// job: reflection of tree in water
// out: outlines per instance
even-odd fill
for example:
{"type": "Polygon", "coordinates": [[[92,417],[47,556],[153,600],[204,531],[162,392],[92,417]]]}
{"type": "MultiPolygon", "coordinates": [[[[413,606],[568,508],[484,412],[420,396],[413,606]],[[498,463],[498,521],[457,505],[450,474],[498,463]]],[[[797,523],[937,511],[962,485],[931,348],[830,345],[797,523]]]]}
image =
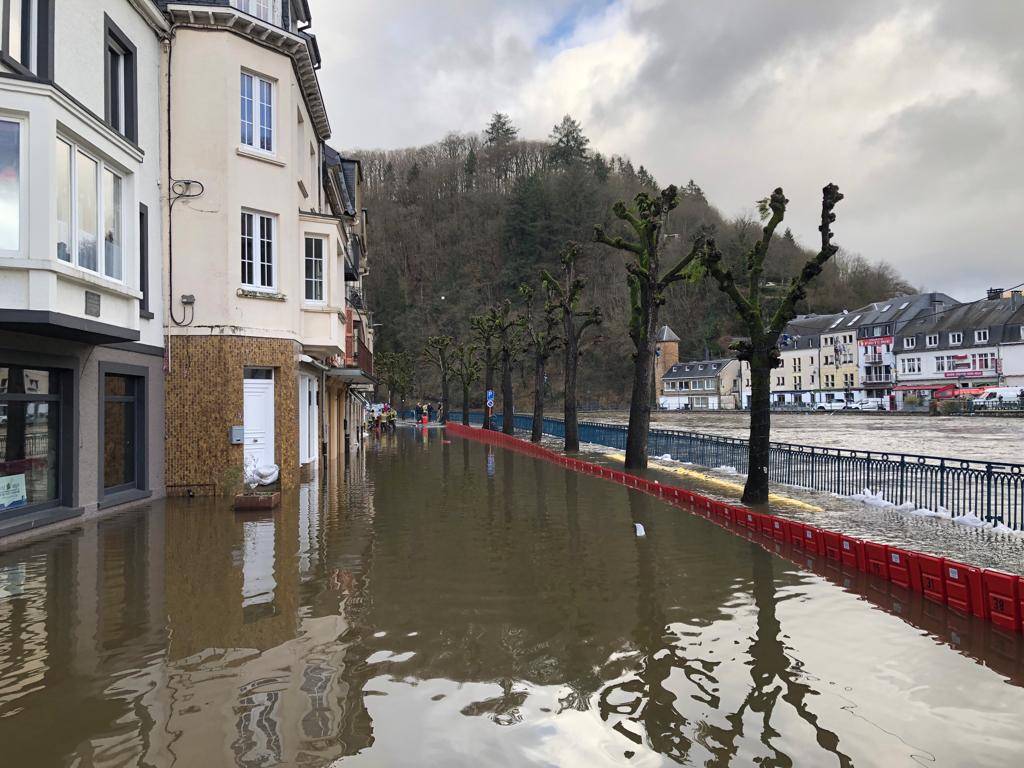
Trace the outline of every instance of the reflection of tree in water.
{"type": "Polygon", "coordinates": [[[467,716],[475,716],[490,715],[493,722],[504,726],[517,724],[524,719],[520,709],[527,699],[528,691],[515,689],[515,681],[507,678],[497,681],[503,693],[499,696],[470,704],[462,708],[461,714],[467,716]]]}
{"type": "MultiPolygon", "coordinates": [[[[676,708],[677,695],[665,685],[674,672],[681,673],[695,691],[689,697],[716,712],[723,707],[714,670],[722,663],[695,658],[685,639],[670,631],[662,604],[652,536],[636,537],[637,622],[632,635],[642,657],[637,671],[620,682],[608,686],[599,693],[598,707],[603,720],[614,721],[612,728],[639,746],[646,740],[651,748],[679,763],[687,763],[695,741],[714,756],[708,765],[729,765],[738,752],[736,741],[744,736],[744,718],[749,712],[761,715],[760,741],[769,752],[758,761],[761,766],[793,766],[793,760],[771,743],[782,734],[771,725],[776,708],[786,704],[814,730],[818,745],[841,766],[853,765],[849,757],[839,751],[837,734],[821,727],[805,699],[815,691],[798,679],[798,664],[791,664],[781,637],[781,626],[776,614],[777,597],[775,589],[772,556],[756,545],[751,545],[752,587],[757,613],[757,630],[749,649],[752,684],[738,710],[723,716],[728,727],[701,720],[691,720],[676,708]]],[[[640,493],[630,493],[630,506],[633,523],[642,523],[650,534],[650,501],[640,493]]]]}

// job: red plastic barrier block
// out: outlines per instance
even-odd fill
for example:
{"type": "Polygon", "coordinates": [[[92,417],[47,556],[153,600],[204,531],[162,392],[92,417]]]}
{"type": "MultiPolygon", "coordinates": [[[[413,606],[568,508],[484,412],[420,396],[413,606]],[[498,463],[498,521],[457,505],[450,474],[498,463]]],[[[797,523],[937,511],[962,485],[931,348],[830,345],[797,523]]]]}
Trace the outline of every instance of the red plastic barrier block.
{"type": "Polygon", "coordinates": [[[806,550],[819,554],[825,554],[823,531],[815,526],[809,525],[804,525],[803,538],[803,545],[806,550]]]}
{"type": "Polygon", "coordinates": [[[1024,577],[1021,577],[1018,584],[1018,594],[1019,598],[1018,607],[1022,620],[1022,629],[1024,629],[1024,577]]]}
{"type": "Polygon", "coordinates": [[[841,535],[840,540],[842,551],[842,560],[844,565],[850,568],[855,568],[861,571],[867,571],[867,564],[864,543],[862,540],[849,536],[841,535]]]}
{"type": "Polygon", "coordinates": [[[917,582],[914,586],[915,591],[921,592],[925,598],[937,603],[945,604],[946,600],[945,581],[943,575],[945,560],[943,558],[917,553],[916,558],[918,567],[912,574],[917,576],[917,582]]]}
{"type": "Polygon", "coordinates": [[[1012,632],[1021,632],[1021,620],[1019,596],[1019,577],[1011,574],[985,569],[982,574],[984,587],[985,601],[992,623],[996,626],[1012,632]]]}
{"type": "Polygon", "coordinates": [[[842,561],[842,550],[841,537],[839,533],[828,531],[822,531],[822,536],[824,552],[827,559],[835,561],[842,561]]]}
{"type": "Polygon", "coordinates": [[[888,578],[888,569],[887,546],[878,544],[871,542],[864,542],[866,566],[866,570],[873,575],[883,578],[888,578]]]}
{"type": "Polygon", "coordinates": [[[789,521],[783,518],[777,517],[772,517],[772,534],[774,538],[784,542],[788,539],[789,533],[789,521]]]}
{"type": "Polygon", "coordinates": [[[987,618],[987,606],[983,597],[983,585],[980,569],[954,561],[946,560],[944,566],[944,579],[947,598],[947,605],[965,614],[971,614],[983,618],[987,618]]]}
{"type": "Polygon", "coordinates": [[[712,509],[713,513],[724,520],[729,521],[733,520],[731,507],[726,503],[715,501],[717,502],[713,502],[712,509]]]}
{"type": "Polygon", "coordinates": [[[742,507],[733,507],[733,512],[734,518],[739,524],[756,531],[759,527],[759,522],[760,514],[746,509],[742,507]]]}
{"type": "Polygon", "coordinates": [[[769,514],[758,514],[758,529],[761,534],[768,536],[773,536],[773,525],[775,518],[769,514]]]}
{"type": "Polygon", "coordinates": [[[788,521],[788,540],[791,545],[802,548],[804,547],[804,531],[806,527],[804,524],[793,521],[788,521]]]}
{"type": "Polygon", "coordinates": [[[908,589],[912,588],[912,571],[914,563],[913,559],[910,553],[904,550],[889,546],[887,554],[888,579],[898,586],[908,589]]]}

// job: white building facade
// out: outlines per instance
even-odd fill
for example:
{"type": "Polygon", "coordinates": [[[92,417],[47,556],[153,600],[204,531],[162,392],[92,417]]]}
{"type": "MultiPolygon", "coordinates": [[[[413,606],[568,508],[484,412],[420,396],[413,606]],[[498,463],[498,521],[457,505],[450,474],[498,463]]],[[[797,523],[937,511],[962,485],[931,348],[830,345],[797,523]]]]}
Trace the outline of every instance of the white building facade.
{"type": "Polygon", "coordinates": [[[161,42],[170,28],[151,0],[20,0],[3,0],[0,60],[0,512],[0,535],[24,531],[93,511],[163,494],[163,342],[161,288],[161,213],[160,70],[161,42]]]}

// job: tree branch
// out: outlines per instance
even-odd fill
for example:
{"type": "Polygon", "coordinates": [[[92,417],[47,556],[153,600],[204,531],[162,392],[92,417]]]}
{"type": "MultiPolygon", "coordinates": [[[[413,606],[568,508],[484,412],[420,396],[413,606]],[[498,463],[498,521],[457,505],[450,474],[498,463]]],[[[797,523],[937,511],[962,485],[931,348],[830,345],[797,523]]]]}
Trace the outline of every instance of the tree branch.
{"type": "Polygon", "coordinates": [[[761,239],[756,242],[748,257],[747,263],[749,278],[748,296],[752,305],[757,306],[759,301],[760,291],[760,284],[764,270],[764,263],[773,234],[778,224],[783,221],[788,201],[783,194],[783,190],[780,186],[774,190],[767,202],[767,206],[771,212],[771,216],[763,228],[761,239]]]}
{"type": "Polygon", "coordinates": [[[663,289],[675,282],[686,278],[684,272],[694,261],[698,259],[706,244],[704,236],[699,236],[694,242],[690,252],[687,256],[681,258],[677,264],[665,273],[659,284],[659,288],[663,289]]]}
{"type": "Polygon", "coordinates": [[[762,331],[762,321],[759,314],[752,303],[740,293],[731,270],[723,270],[721,265],[722,255],[713,239],[708,239],[701,255],[702,262],[708,272],[716,281],[722,291],[731,298],[736,308],[752,335],[762,331]]]}
{"type": "Polygon", "coordinates": [[[792,279],[788,292],[769,323],[769,330],[774,334],[780,333],[787,323],[795,317],[797,304],[805,298],[807,285],[822,272],[823,265],[838,252],[838,247],[830,242],[833,236],[831,225],[837,219],[833,209],[844,197],[835,184],[831,183],[823,187],[822,198],[821,223],[818,228],[821,235],[821,250],[805,264],[800,275],[792,279]]]}
{"type": "Polygon", "coordinates": [[[641,245],[627,241],[621,237],[609,238],[600,226],[595,226],[595,241],[602,244],[621,250],[630,252],[638,256],[643,254],[644,250],[641,245]]]}

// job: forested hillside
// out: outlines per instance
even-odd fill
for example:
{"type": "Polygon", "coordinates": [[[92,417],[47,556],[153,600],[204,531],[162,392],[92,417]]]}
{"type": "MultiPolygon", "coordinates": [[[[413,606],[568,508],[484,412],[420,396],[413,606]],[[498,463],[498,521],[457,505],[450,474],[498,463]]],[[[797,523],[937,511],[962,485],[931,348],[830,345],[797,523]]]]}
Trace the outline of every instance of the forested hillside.
{"type": "MultiPolygon", "coordinates": [[[[459,340],[469,337],[469,317],[506,298],[515,298],[521,282],[539,286],[540,269],[557,270],[559,249],[570,239],[580,242],[586,255],[582,265],[588,280],[586,302],[599,305],[605,318],[599,340],[586,352],[580,370],[580,403],[585,405],[617,406],[627,401],[632,347],[627,335],[629,304],[624,265],[614,253],[592,242],[596,223],[615,231],[610,207],[616,200],[629,200],[639,191],[673,183],[681,184],[681,204],[672,214],[667,230],[678,235],[670,247],[682,250],[699,231],[713,232],[727,260],[737,261],[757,239],[761,224],[755,220],[727,220],[716,210],[693,180],[654,179],[642,165],[634,166],[629,159],[592,152],[580,125],[568,117],[555,127],[549,141],[521,140],[508,117],[498,114],[480,135],[449,135],[436,144],[410,149],[353,153],[363,161],[370,239],[369,301],[378,322],[378,349],[410,352],[418,361],[427,336],[441,332],[459,340]]],[[[737,327],[720,293],[709,282],[680,283],[672,288],[662,315],[682,339],[681,355],[697,358],[723,353],[737,327]]],[[[850,308],[911,290],[889,265],[871,263],[859,256],[841,253],[812,286],[802,312],[824,313],[850,308]]],[[[769,260],[779,282],[787,281],[811,254],[787,233],[776,242],[769,260]]],[[[419,363],[417,395],[437,396],[436,372],[419,363]]],[[[551,395],[558,400],[561,376],[557,353],[551,373],[551,395]]],[[[764,190],[751,190],[752,202],[764,190]]],[[[516,395],[527,399],[525,386],[516,395]]]]}

